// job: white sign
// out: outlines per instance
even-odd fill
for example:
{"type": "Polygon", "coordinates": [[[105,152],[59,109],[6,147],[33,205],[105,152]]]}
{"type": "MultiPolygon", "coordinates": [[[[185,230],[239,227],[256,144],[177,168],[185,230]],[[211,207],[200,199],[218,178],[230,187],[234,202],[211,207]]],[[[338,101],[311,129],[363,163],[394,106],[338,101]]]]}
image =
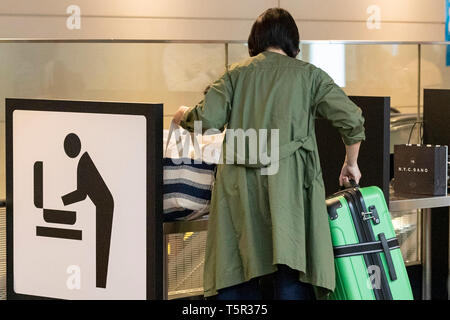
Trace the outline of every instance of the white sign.
{"type": "Polygon", "coordinates": [[[147,174],[147,118],[141,115],[15,110],[12,115],[13,129],[13,256],[14,292],[20,294],[67,299],[147,299],[147,174]]]}

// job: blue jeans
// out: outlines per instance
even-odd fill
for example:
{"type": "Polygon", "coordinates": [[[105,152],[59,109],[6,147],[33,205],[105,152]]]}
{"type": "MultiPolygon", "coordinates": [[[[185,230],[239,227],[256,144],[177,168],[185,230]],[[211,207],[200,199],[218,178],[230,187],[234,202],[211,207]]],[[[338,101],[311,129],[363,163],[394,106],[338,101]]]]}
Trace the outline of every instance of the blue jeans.
{"type": "Polygon", "coordinates": [[[315,297],[312,285],[304,283],[299,281],[299,272],[285,265],[277,265],[278,270],[274,273],[270,275],[252,279],[251,280],[234,286],[218,290],[217,300],[260,300],[264,299],[287,300],[314,300],[315,297]]]}

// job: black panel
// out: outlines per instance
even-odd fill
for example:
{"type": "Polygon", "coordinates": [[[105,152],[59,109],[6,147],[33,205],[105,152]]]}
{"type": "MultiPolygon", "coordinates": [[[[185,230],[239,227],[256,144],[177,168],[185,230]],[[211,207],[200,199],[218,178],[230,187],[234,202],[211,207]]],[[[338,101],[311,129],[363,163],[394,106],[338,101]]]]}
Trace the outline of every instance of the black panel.
{"type": "Polygon", "coordinates": [[[423,117],[424,123],[424,143],[427,144],[450,145],[450,90],[424,89],[424,113],[423,117]]]}
{"type": "MultiPolygon", "coordinates": [[[[386,200],[388,203],[389,187],[389,153],[390,133],[389,129],[390,109],[390,97],[374,97],[350,96],[350,99],[361,108],[365,119],[366,141],[362,143],[358,160],[359,167],[362,173],[361,186],[378,186],[383,190],[386,200]]],[[[330,195],[337,191],[339,187],[339,183],[338,179],[345,156],[345,147],[337,130],[332,126],[328,120],[322,119],[316,120],[316,133],[325,187],[326,194],[330,195]]]]}
{"type": "MultiPolygon", "coordinates": [[[[431,230],[432,284],[432,299],[448,299],[447,286],[447,281],[449,266],[449,207],[444,208],[436,208],[431,210],[431,230]]],[[[450,90],[432,89],[424,89],[424,114],[423,118],[424,124],[424,144],[445,145],[450,146],[450,90]]]]}
{"type": "Polygon", "coordinates": [[[410,266],[406,267],[406,268],[410,282],[411,287],[413,294],[414,300],[422,300],[422,266],[420,265],[413,265],[415,266],[410,266]]]}
{"type": "Polygon", "coordinates": [[[447,279],[449,271],[449,262],[448,264],[449,257],[448,253],[449,247],[448,241],[449,237],[449,207],[437,208],[432,209],[431,226],[431,299],[446,300],[448,299],[447,288],[447,279]]]}

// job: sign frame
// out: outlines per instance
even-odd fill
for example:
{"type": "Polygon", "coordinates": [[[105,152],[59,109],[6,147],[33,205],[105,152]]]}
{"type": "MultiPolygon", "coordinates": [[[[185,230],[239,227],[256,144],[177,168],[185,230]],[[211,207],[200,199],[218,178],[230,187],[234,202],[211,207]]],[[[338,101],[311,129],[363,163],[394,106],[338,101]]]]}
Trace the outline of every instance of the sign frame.
{"type": "Polygon", "coordinates": [[[55,299],[53,298],[15,293],[14,288],[14,236],[13,216],[14,212],[13,201],[13,114],[15,110],[45,111],[54,112],[88,113],[99,114],[136,115],[144,116],[146,120],[146,156],[147,160],[146,191],[146,218],[147,222],[146,247],[146,296],[147,300],[163,300],[163,219],[162,215],[163,201],[163,169],[162,165],[163,133],[163,104],[116,102],[85,101],[31,99],[15,99],[5,98],[6,168],[6,213],[7,283],[7,299],[19,300],[24,299],[55,299]],[[152,158],[156,161],[147,161],[152,158]]]}

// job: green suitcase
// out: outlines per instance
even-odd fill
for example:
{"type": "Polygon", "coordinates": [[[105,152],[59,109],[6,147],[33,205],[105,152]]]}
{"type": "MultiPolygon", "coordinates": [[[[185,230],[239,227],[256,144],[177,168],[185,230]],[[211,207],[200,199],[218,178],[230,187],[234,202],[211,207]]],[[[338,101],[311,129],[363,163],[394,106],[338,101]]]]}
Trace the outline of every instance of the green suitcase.
{"type": "Polygon", "coordinates": [[[336,282],[336,290],[327,298],[333,300],[412,300],[413,296],[408,276],[393,226],[388,208],[385,201],[383,193],[378,187],[370,187],[360,188],[356,186],[339,192],[326,200],[329,217],[331,235],[335,258],[336,282]]]}

